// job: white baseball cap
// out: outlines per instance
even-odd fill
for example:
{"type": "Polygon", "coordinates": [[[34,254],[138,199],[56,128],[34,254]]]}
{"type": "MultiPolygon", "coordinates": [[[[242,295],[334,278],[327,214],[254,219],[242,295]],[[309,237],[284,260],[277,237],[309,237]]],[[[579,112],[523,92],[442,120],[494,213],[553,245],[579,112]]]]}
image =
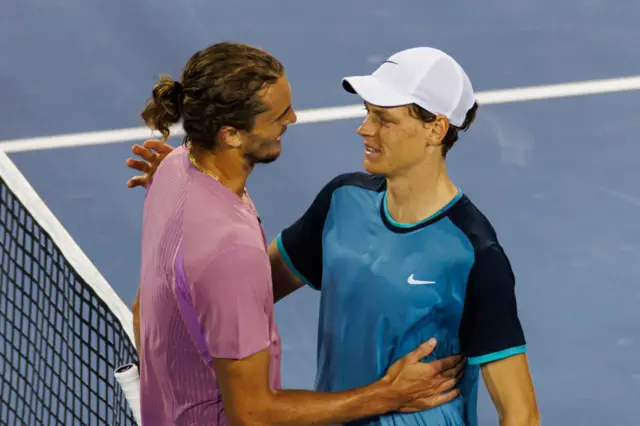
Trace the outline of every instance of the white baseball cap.
{"type": "Polygon", "coordinates": [[[446,116],[453,125],[460,127],[464,122],[467,112],[477,101],[469,78],[460,65],[451,57],[440,50],[428,47],[417,47],[398,52],[387,59],[372,75],[347,77],[342,80],[343,87],[349,92],[357,94],[370,104],[382,107],[395,107],[414,103],[434,114],[446,116]]]}

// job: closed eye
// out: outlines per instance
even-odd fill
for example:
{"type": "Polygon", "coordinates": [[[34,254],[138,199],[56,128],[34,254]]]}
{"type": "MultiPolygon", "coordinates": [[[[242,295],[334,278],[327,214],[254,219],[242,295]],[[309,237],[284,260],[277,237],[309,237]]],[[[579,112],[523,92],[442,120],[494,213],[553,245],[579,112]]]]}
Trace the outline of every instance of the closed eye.
{"type": "Polygon", "coordinates": [[[281,114],[276,118],[276,122],[280,120],[289,113],[292,107],[292,105],[289,105],[282,114],[281,114]]]}

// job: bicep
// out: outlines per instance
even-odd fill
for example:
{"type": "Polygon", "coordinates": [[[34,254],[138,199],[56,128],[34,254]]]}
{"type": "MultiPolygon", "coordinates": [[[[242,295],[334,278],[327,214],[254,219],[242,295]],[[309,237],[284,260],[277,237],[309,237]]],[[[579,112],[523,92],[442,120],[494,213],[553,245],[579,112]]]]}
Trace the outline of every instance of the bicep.
{"type": "Polygon", "coordinates": [[[268,246],[268,252],[270,261],[274,296],[274,302],[277,302],[291,293],[304,285],[302,281],[290,268],[284,260],[280,251],[276,239],[268,246]]]}
{"type": "Polygon", "coordinates": [[[515,421],[522,422],[517,424],[536,424],[538,412],[534,389],[527,359],[526,354],[520,354],[482,365],[481,370],[485,384],[498,413],[504,424],[516,424],[515,421]]]}

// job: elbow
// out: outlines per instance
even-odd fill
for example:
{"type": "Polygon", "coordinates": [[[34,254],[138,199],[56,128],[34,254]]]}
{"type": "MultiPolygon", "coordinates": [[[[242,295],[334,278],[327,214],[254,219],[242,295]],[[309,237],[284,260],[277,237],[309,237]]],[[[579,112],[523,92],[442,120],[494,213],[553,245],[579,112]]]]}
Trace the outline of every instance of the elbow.
{"type": "Polygon", "coordinates": [[[501,426],[540,426],[540,415],[538,409],[534,406],[512,411],[507,411],[504,415],[501,422],[501,426]]]}

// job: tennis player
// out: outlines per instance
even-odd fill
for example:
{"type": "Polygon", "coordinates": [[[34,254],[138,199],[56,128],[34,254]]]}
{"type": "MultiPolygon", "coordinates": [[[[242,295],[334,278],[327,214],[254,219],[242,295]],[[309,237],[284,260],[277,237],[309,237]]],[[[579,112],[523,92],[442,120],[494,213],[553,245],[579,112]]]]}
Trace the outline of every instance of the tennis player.
{"type": "MultiPolygon", "coordinates": [[[[378,425],[477,426],[476,402],[480,372],[494,403],[502,426],[539,424],[539,415],[525,350],[526,344],[517,309],[514,272],[491,224],[467,196],[450,180],[446,168],[446,155],[457,140],[459,131],[469,129],[478,107],[469,76],[455,60],[440,50],[425,47],[405,50],[390,57],[371,75],[344,78],[343,87],[362,98],[368,113],[357,133],[364,138],[364,168],[368,173],[349,173],[336,177],[323,188],[301,218],[281,233],[271,247],[272,259],[280,258],[301,281],[321,292],[317,391],[338,391],[366,383],[427,336],[436,335],[440,343],[432,355],[435,359],[463,352],[468,363],[461,385],[462,397],[429,411],[407,414],[389,414],[366,424],[378,425]]],[[[289,289],[297,288],[292,280],[289,289]]]]}
{"type": "MultiPolygon", "coordinates": [[[[232,43],[219,43],[196,53],[186,64],[180,82],[164,76],[157,84],[141,116],[149,126],[167,137],[171,126],[182,119],[186,135],[185,145],[164,155],[148,187],[144,208],[142,234],[142,258],[139,297],[139,340],[141,383],[141,412],[144,426],[185,425],[313,425],[340,424],[393,412],[416,413],[454,400],[460,393],[454,387],[462,367],[459,355],[428,363],[420,362],[434,351],[433,339],[427,338],[394,360],[384,359],[385,366],[373,375],[366,357],[355,387],[336,383],[330,391],[281,390],[280,376],[281,343],[275,321],[270,263],[261,223],[244,186],[255,164],[273,162],[280,154],[282,136],[288,125],[296,121],[288,82],[282,65],[266,52],[250,46],[232,43]]],[[[362,330],[358,339],[365,345],[379,333],[376,329],[362,330]]],[[[284,236],[289,251],[297,243],[294,229],[284,236]]],[[[446,335],[433,328],[444,339],[446,348],[451,345],[446,335]]],[[[287,282],[299,282],[288,271],[287,282]]]]}

